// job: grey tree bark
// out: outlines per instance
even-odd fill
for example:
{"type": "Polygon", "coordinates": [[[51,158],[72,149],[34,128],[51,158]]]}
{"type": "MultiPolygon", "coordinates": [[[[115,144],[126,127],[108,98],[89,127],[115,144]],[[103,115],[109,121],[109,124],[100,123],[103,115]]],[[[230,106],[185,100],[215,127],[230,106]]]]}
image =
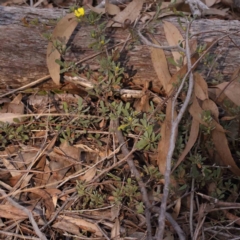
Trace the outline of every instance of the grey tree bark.
{"type": "MultiPolygon", "coordinates": [[[[46,51],[48,42],[40,35],[45,32],[51,32],[56,24],[53,20],[58,19],[66,14],[65,10],[31,8],[19,7],[0,7],[0,94],[9,91],[9,88],[14,89],[25,85],[49,74],[46,64],[46,51]],[[38,19],[38,23],[34,25],[29,22],[38,19]]],[[[240,40],[239,36],[240,25],[240,21],[232,21],[200,19],[193,22],[191,30],[192,34],[197,34],[199,44],[207,39],[215,39],[223,36],[229,33],[229,36],[222,39],[218,42],[218,45],[213,48],[210,54],[216,61],[215,74],[213,71],[207,78],[207,80],[212,80],[216,73],[223,74],[224,79],[230,79],[232,72],[240,65],[240,50],[239,52],[240,40]]],[[[152,65],[149,47],[144,45],[139,41],[134,43],[128,51],[124,51],[120,60],[127,68],[131,72],[133,81],[138,84],[144,83],[144,81],[152,81],[155,88],[159,87],[156,74],[152,65]]],[[[72,61],[81,59],[95,53],[88,47],[91,42],[90,33],[92,27],[85,25],[79,26],[70,39],[71,51],[67,54],[67,59],[72,61]]],[[[126,40],[129,33],[128,29],[111,29],[107,32],[113,43],[118,43],[126,40]]],[[[161,21],[159,20],[156,30],[155,36],[158,41],[167,46],[161,21]]],[[[43,88],[59,88],[50,79],[40,86],[43,88]]],[[[163,21],[169,21],[179,28],[183,33],[176,17],[168,17],[163,21]]],[[[86,62],[92,69],[97,66],[96,58],[86,62]]],[[[200,68],[207,77],[209,71],[203,64],[200,68]]],[[[176,71],[173,65],[170,69],[172,74],[176,71]]],[[[167,56],[171,58],[171,52],[166,52],[167,56]]]]}

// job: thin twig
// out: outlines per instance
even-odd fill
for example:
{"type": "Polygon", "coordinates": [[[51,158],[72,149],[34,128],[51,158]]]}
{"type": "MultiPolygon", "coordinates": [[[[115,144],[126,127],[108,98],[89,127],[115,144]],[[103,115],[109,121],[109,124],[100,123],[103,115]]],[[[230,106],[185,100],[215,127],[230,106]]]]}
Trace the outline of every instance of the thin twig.
{"type": "Polygon", "coordinates": [[[178,126],[189,104],[191,97],[193,89],[194,82],[193,81],[193,75],[191,69],[192,69],[191,58],[189,43],[189,32],[191,24],[192,23],[188,23],[186,34],[186,51],[187,63],[189,75],[189,85],[186,98],[181,109],[180,110],[178,115],[175,120],[173,117],[174,115],[175,104],[177,100],[177,98],[181,91],[183,87],[186,80],[187,76],[184,77],[176,94],[173,99],[172,108],[171,129],[170,142],[167,156],[166,161],[166,168],[164,177],[165,183],[164,181],[164,186],[163,195],[161,203],[161,209],[159,219],[159,229],[157,233],[157,239],[162,239],[163,237],[165,225],[165,216],[169,191],[170,180],[171,170],[171,163],[173,154],[175,147],[175,140],[177,132],[178,126]]]}
{"type": "Polygon", "coordinates": [[[148,39],[143,36],[140,30],[138,30],[138,34],[142,40],[143,40],[146,45],[156,48],[159,48],[165,50],[171,51],[175,49],[179,51],[183,52],[186,50],[184,49],[178,45],[176,46],[162,46],[155,44],[151,43],[148,39]]]}
{"type": "Polygon", "coordinates": [[[174,219],[171,214],[170,214],[166,212],[166,218],[171,224],[174,229],[177,233],[179,237],[179,240],[185,240],[186,238],[185,233],[183,231],[174,219]]]}
{"type": "Polygon", "coordinates": [[[49,75],[47,75],[39,79],[37,79],[37,80],[25,85],[13,90],[1,95],[0,94],[0,98],[5,97],[12,94],[25,89],[33,86],[43,82],[44,81],[49,79],[50,78],[52,77],[49,75]]]}
{"type": "MultiPolygon", "coordinates": [[[[142,198],[145,205],[145,213],[147,229],[147,239],[150,240],[152,239],[152,235],[151,216],[150,210],[151,206],[150,201],[149,202],[147,191],[144,182],[143,182],[138,170],[137,169],[131,156],[130,154],[129,156],[129,151],[126,146],[127,145],[122,145],[122,153],[126,156],[128,156],[127,161],[132,173],[136,179],[140,188],[140,190],[142,194],[142,198]]],[[[113,122],[114,126],[114,129],[116,132],[117,137],[120,144],[122,144],[125,142],[123,136],[121,132],[118,128],[119,128],[119,125],[118,120],[114,120],[113,122]]]]}
{"type": "MultiPolygon", "coordinates": [[[[174,229],[177,233],[179,238],[179,240],[184,240],[186,239],[185,234],[176,221],[172,218],[171,214],[170,214],[166,212],[166,218],[172,225],[174,229]]],[[[152,206],[151,211],[152,213],[159,214],[160,210],[160,207],[154,206],[152,206]]],[[[157,240],[158,240],[158,238],[154,238],[157,240]]]]}
{"type": "Polygon", "coordinates": [[[17,234],[13,233],[0,230],[0,234],[2,234],[8,236],[16,237],[20,239],[23,239],[26,240],[24,239],[29,240],[39,240],[39,238],[26,236],[25,235],[17,234]]]}
{"type": "Polygon", "coordinates": [[[193,207],[194,201],[193,203],[194,199],[194,186],[195,180],[196,179],[192,178],[191,190],[190,201],[190,206],[189,221],[189,225],[191,238],[193,239],[193,233],[194,235],[193,230],[193,207]]]}

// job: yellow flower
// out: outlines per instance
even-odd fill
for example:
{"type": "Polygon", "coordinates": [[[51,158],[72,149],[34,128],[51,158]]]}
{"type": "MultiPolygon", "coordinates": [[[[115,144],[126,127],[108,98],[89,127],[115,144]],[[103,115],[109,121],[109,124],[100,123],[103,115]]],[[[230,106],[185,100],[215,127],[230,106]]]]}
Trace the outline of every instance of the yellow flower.
{"type": "Polygon", "coordinates": [[[78,18],[79,18],[83,16],[84,16],[85,12],[84,8],[78,8],[78,9],[74,11],[75,16],[78,18]]]}
{"type": "Polygon", "coordinates": [[[100,43],[102,45],[104,45],[105,44],[104,40],[101,40],[100,43]]]}

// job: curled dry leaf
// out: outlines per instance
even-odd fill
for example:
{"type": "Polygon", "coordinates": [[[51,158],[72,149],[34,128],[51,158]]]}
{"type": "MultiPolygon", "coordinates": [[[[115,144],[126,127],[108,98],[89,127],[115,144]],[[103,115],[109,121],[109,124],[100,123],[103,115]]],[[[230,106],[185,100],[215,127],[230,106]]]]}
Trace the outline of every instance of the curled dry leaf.
{"type": "MultiPolygon", "coordinates": [[[[21,220],[28,218],[27,214],[22,210],[11,205],[7,204],[1,204],[0,207],[0,214],[1,218],[11,219],[18,220],[23,219],[21,220]]],[[[33,211],[33,215],[36,215],[35,211],[34,213],[33,211]]]]}
{"type": "MultiPolygon", "coordinates": [[[[172,104],[172,97],[168,102],[166,112],[166,116],[164,121],[161,127],[161,138],[158,145],[158,164],[160,172],[164,175],[165,174],[166,166],[166,160],[169,149],[170,140],[172,124],[172,118],[171,114],[172,104]]],[[[176,117],[176,113],[175,111],[175,116],[173,117],[176,117]]],[[[177,137],[177,134],[176,135],[177,137]]]]}
{"type": "Polygon", "coordinates": [[[205,4],[209,7],[213,6],[215,4],[220,2],[220,0],[205,0],[205,4]]]}
{"type": "Polygon", "coordinates": [[[66,45],[71,35],[77,26],[78,22],[73,12],[72,14],[68,14],[59,21],[56,26],[52,34],[52,41],[48,43],[47,52],[47,66],[51,77],[54,82],[58,85],[60,84],[60,65],[56,63],[56,60],[60,60],[61,55],[60,54],[58,50],[56,50],[53,43],[60,40],[64,40],[64,45],[66,45]]]}
{"type": "Polygon", "coordinates": [[[85,5],[92,11],[99,14],[104,14],[106,12],[105,8],[103,8],[93,7],[92,5],[88,4],[85,5]]]}
{"type": "Polygon", "coordinates": [[[54,228],[56,228],[60,230],[60,231],[64,231],[68,232],[77,236],[83,236],[80,234],[79,227],[75,224],[70,222],[64,221],[58,221],[60,222],[56,222],[51,226],[54,228]]]}
{"type": "Polygon", "coordinates": [[[172,171],[174,171],[180,164],[185,158],[195,143],[197,139],[199,132],[199,122],[193,118],[192,121],[190,133],[187,144],[186,145],[177,162],[174,167],[172,171]]]}
{"type": "Polygon", "coordinates": [[[219,111],[217,105],[212,100],[208,99],[207,99],[205,100],[204,100],[202,104],[202,108],[205,110],[211,110],[211,114],[214,118],[217,121],[215,122],[219,122],[219,111]]]}
{"type": "MultiPolygon", "coordinates": [[[[162,49],[150,47],[151,58],[153,65],[155,71],[158,77],[158,84],[156,81],[155,84],[159,87],[159,91],[162,85],[165,91],[166,91],[171,78],[170,71],[169,73],[168,65],[164,51],[162,49]]],[[[156,40],[152,39],[155,44],[158,44],[156,40]]]]}
{"type": "Polygon", "coordinates": [[[240,176],[240,170],[236,164],[232,156],[231,152],[229,148],[227,139],[225,133],[219,131],[215,129],[212,132],[212,137],[216,150],[219,155],[221,159],[223,164],[227,166],[230,166],[230,170],[235,174],[238,176],[240,176]]]}
{"type": "Polygon", "coordinates": [[[116,14],[120,13],[120,8],[117,6],[113,4],[109,3],[106,2],[105,8],[107,13],[111,15],[118,15],[116,14]]]}
{"type": "MultiPolygon", "coordinates": [[[[184,40],[180,32],[177,28],[177,27],[172,24],[172,23],[166,21],[165,20],[163,25],[166,38],[168,42],[169,46],[175,46],[177,45],[184,40]]],[[[178,63],[180,59],[182,56],[178,51],[174,50],[172,52],[173,57],[175,62],[178,63]]],[[[177,67],[177,71],[178,70],[181,68],[177,67]]]]}
{"type": "Polygon", "coordinates": [[[174,219],[178,219],[177,218],[180,212],[181,206],[181,198],[179,197],[176,202],[176,204],[173,209],[172,215],[174,219]]]}
{"type": "Polygon", "coordinates": [[[194,92],[197,98],[203,101],[203,100],[208,99],[208,87],[206,82],[202,76],[198,73],[194,73],[194,78],[195,82],[194,87],[194,92]]]}
{"type": "Polygon", "coordinates": [[[165,238],[164,236],[163,240],[174,240],[174,233],[173,235],[172,231],[168,230],[166,231],[165,232],[165,238]]]}
{"type": "Polygon", "coordinates": [[[96,236],[100,236],[100,237],[104,236],[102,234],[96,225],[90,222],[78,217],[73,217],[61,215],[56,218],[59,220],[61,220],[72,223],[76,225],[82,230],[91,232],[96,234],[96,236]]]}
{"type": "Polygon", "coordinates": [[[111,231],[111,239],[121,239],[119,238],[120,234],[120,223],[118,218],[116,218],[112,228],[111,231]]]}
{"type": "Polygon", "coordinates": [[[97,171],[96,167],[91,167],[89,170],[88,169],[84,175],[79,177],[79,179],[83,181],[85,180],[87,182],[91,181],[94,177],[95,176],[97,171]]]}
{"type": "Polygon", "coordinates": [[[134,22],[139,15],[143,5],[144,1],[145,0],[133,0],[133,1],[129,3],[125,9],[117,14],[113,19],[108,22],[107,27],[122,27],[125,21],[128,20],[132,23],[133,22],[134,22]]]}

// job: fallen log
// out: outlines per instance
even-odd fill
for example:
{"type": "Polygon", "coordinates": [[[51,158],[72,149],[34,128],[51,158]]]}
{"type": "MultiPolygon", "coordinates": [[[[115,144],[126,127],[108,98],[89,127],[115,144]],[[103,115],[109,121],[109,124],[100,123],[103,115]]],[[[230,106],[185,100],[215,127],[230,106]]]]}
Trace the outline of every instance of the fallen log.
{"type": "MultiPolygon", "coordinates": [[[[66,10],[52,9],[42,9],[26,7],[0,7],[0,94],[5,93],[12,89],[18,88],[32,82],[49,74],[46,64],[46,52],[48,41],[42,37],[42,33],[52,31],[56,23],[54,20],[58,19],[66,14],[66,10]]],[[[240,39],[238,31],[240,32],[240,21],[201,19],[193,22],[191,29],[191,34],[197,34],[198,42],[204,42],[205,39],[214,39],[229,35],[221,39],[215,47],[211,50],[210,54],[216,56],[216,65],[213,72],[208,76],[210,70],[204,64],[200,67],[210,81],[217,76],[213,74],[221,74],[225,80],[229,79],[234,70],[240,65],[240,53],[239,49],[240,43],[240,39]]],[[[135,42],[129,50],[124,52],[119,60],[131,71],[132,77],[134,82],[140,84],[146,81],[152,81],[156,88],[158,85],[157,76],[152,65],[149,47],[145,45],[141,42],[135,42]]],[[[78,61],[86,57],[96,53],[88,47],[91,42],[90,33],[93,27],[81,23],[70,39],[71,50],[67,55],[67,60],[72,61],[78,61]]],[[[114,44],[124,42],[129,34],[129,29],[112,29],[108,34],[114,44]]],[[[161,22],[157,25],[155,38],[164,45],[168,45],[167,44],[161,22]]],[[[168,17],[163,20],[171,22],[180,29],[184,37],[184,33],[180,27],[176,17],[168,17]]],[[[40,86],[47,89],[58,88],[50,79],[40,86]]],[[[87,62],[90,66],[96,67],[96,59],[92,59],[87,62]]],[[[175,67],[170,67],[170,72],[175,73],[175,67]]],[[[171,57],[171,52],[166,52],[167,57],[171,57]]]]}

